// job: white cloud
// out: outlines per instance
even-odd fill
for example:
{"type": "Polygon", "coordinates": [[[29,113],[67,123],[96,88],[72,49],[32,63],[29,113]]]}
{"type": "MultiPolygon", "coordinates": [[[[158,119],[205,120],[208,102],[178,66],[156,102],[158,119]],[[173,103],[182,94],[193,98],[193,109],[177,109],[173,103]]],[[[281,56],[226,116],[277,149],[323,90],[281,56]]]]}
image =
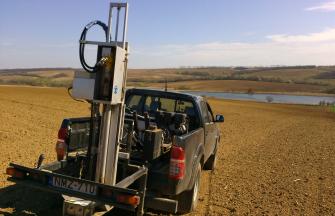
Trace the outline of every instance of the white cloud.
{"type": "Polygon", "coordinates": [[[131,68],[146,68],[192,66],[237,66],[242,65],[246,66],[287,65],[308,65],[312,64],[319,65],[331,65],[335,64],[335,59],[332,57],[335,56],[335,28],[316,33],[301,35],[278,35],[266,36],[269,40],[265,42],[251,43],[238,43],[214,42],[195,44],[171,44],[155,46],[134,48],[129,60],[131,68]]]}
{"type": "Polygon", "coordinates": [[[331,1],[333,2],[326,2],[319,5],[314,6],[306,8],[304,9],[307,11],[327,11],[325,12],[331,11],[335,11],[335,1],[331,1]]]}
{"type": "MultiPolygon", "coordinates": [[[[335,65],[335,28],[328,28],[323,31],[301,35],[294,35],[282,34],[266,36],[264,42],[236,42],[212,41],[194,44],[189,43],[181,44],[169,44],[137,46],[131,46],[129,63],[131,68],[156,68],[169,67],[192,66],[257,66],[280,65],[335,65]]],[[[54,47],[50,53],[50,47],[43,47],[33,46],[20,48],[20,55],[17,54],[17,50],[7,46],[0,47],[0,68],[46,67],[80,67],[77,50],[77,46],[68,42],[63,44],[50,44],[54,47]]],[[[86,55],[90,64],[94,62],[96,58],[96,51],[88,47],[86,55]]],[[[14,43],[13,46],[18,45],[14,43]]]]}
{"type": "Polygon", "coordinates": [[[273,35],[267,36],[267,38],[275,42],[293,43],[308,42],[320,42],[335,41],[335,28],[330,28],[320,32],[316,33],[312,33],[304,35],[285,35],[287,34],[273,35]]]}

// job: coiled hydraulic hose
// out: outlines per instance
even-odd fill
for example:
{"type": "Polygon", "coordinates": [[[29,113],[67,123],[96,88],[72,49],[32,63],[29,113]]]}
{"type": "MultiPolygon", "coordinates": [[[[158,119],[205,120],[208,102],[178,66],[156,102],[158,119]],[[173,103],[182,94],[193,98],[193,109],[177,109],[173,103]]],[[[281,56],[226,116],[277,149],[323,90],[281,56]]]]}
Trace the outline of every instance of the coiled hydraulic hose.
{"type": "MultiPolygon", "coordinates": [[[[82,41],[86,40],[86,35],[88,30],[93,26],[98,25],[104,30],[106,39],[106,42],[108,42],[108,26],[104,23],[98,20],[95,20],[86,25],[83,30],[80,39],[80,41],[82,41]]],[[[85,48],[85,44],[80,42],[79,49],[79,54],[80,62],[82,66],[86,71],[90,73],[94,73],[95,71],[95,66],[91,66],[86,63],[84,55],[85,48]]]]}

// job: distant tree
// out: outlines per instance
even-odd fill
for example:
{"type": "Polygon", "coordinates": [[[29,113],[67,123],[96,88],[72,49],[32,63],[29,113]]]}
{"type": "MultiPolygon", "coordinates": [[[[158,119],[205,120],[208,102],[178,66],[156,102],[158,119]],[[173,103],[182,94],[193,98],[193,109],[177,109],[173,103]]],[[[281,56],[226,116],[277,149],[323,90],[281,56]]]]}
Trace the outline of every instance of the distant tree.
{"type": "Polygon", "coordinates": [[[274,100],[272,96],[267,96],[266,99],[268,103],[274,102],[272,101],[274,100]]]}
{"type": "Polygon", "coordinates": [[[321,106],[325,106],[326,105],[326,101],[323,100],[319,102],[320,107],[321,106]]]}

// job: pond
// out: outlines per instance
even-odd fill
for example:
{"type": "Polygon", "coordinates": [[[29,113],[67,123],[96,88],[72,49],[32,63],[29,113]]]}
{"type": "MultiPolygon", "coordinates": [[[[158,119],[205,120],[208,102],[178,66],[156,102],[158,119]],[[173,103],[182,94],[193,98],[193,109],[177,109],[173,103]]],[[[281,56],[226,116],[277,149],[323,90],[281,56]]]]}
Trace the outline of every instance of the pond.
{"type": "Polygon", "coordinates": [[[331,103],[335,102],[335,96],[331,97],[332,96],[316,96],[298,95],[276,94],[259,93],[259,94],[236,93],[222,92],[215,92],[195,91],[184,91],[191,94],[204,96],[211,97],[228,99],[237,100],[246,100],[253,101],[268,102],[268,99],[271,98],[273,103],[279,103],[300,104],[317,105],[322,101],[326,102],[331,103]]]}

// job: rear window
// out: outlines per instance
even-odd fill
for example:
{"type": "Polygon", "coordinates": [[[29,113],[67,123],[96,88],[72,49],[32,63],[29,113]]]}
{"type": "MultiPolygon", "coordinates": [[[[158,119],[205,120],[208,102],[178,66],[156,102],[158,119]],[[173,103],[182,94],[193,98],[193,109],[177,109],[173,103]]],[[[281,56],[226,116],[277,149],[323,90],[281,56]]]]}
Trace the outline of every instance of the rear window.
{"type": "Polygon", "coordinates": [[[186,101],[178,100],[176,106],[176,112],[185,113],[190,112],[191,109],[194,109],[193,103],[192,103],[188,101],[186,101]]]}
{"type": "Polygon", "coordinates": [[[163,111],[170,112],[174,112],[175,110],[175,101],[174,99],[164,98],[153,96],[147,96],[145,100],[144,109],[145,112],[163,111]]]}
{"type": "Polygon", "coordinates": [[[196,113],[197,113],[196,109],[192,101],[188,100],[181,100],[174,98],[163,97],[150,95],[140,95],[134,94],[127,97],[126,105],[133,110],[138,112],[140,114],[147,112],[152,114],[157,111],[172,112],[183,113],[187,114],[189,120],[190,126],[190,131],[195,129],[199,127],[200,123],[196,113]]]}
{"type": "Polygon", "coordinates": [[[138,112],[142,111],[141,110],[140,104],[142,96],[140,95],[132,95],[128,98],[127,102],[127,106],[133,110],[137,111],[138,112]]]}
{"type": "Polygon", "coordinates": [[[187,115],[194,116],[195,114],[195,108],[192,102],[187,100],[180,100],[172,98],[161,97],[157,96],[145,95],[139,95],[135,94],[129,96],[126,102],[126,105],[133,110],[139,112],[139,113],[148,112],[162,111],[169,112],[186,113],[187,115]]]}
{"type": "Polygon", "coordinates": [[[157,111],[174,112],[183,113],[187,113],[191,114],[195,113],[193,103],[189,101],[173,99],[171,98],[166,98],[154,96],[147,96],[145,100],[144,109],[144,111],[150,112],[157,111]]]}
{"type": "Polygon", "coordinates": [[[175,108],[176,100],[172,99],[164,98],[160,98],[161,108],[162,111],[173,112],[175,112],[175,108]]]}

